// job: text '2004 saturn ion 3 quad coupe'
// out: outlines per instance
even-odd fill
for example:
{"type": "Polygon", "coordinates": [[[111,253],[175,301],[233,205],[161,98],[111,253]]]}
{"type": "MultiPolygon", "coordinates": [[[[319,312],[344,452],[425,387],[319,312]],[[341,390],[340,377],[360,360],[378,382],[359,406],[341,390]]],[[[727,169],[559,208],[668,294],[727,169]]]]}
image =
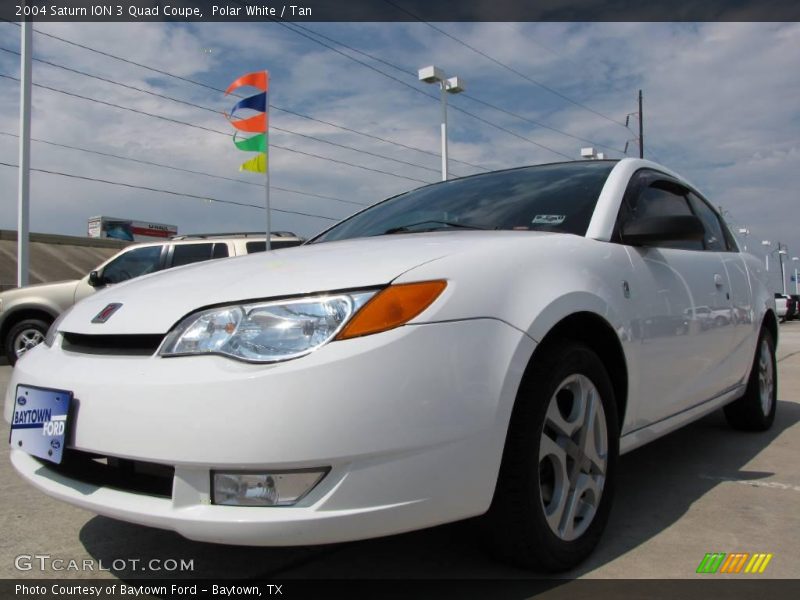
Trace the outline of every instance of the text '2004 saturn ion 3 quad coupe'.
{"type": "Polygon", "coordinates": [[[775,417],[777,317],[757,259],[740,252],[726,225],[707,201],[679,176],[649,161],[628,159],[552,164],[489,173],[435,184],[391,198],[350,217],[298,248],[175,269],[119,285],[80,302],[53,325],[45,343],[19,360],[8,388],[4,417],[11,422],[11,462],[23,477],[46,493],[99,514],[176,531],[193,540],[250,545],[306,545],[369,538],[482,515],[489,547],[515,564],[562,571],[589,555],[607,522],[620,455],[722,407],[734,428],[766,430],[775,417]],[[707,309],[722,318],[707,321],[707,309]]]}

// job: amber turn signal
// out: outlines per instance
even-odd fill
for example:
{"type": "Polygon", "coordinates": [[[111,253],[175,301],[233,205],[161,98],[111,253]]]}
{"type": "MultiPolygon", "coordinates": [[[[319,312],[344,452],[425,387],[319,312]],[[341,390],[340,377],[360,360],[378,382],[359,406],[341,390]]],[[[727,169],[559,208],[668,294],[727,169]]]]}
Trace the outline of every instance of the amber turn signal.
{"type": "Polygon", "coordinates": [[[415,283],[392,285],[384,289],[367,302],[339,334],[336,339],[340,340],[372,334],[388,330],[404,324],[414,318],[426,309],[440,295],[447,285],[445,281],[438,280],[415,283]]]}

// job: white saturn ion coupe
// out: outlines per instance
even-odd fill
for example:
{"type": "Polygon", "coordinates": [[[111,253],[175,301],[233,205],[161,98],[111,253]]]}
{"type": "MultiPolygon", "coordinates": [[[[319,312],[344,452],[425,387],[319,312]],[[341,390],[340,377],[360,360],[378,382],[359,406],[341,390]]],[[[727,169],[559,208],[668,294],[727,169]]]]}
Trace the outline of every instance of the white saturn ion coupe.
{"type": "Polygon", "coordinates": [[[178,268],[126,282],[81,301],[54,323],[44,342],[17,363],[5,399],[5,419],[11,423],[11,462],[22,476],[45,493],[106,516],[176,531],[193,540],[245,545],[324,544],[391,534],[481,515],[488,547],[510,562],[540,569],[563,571],[589,555],[608,520],[620,456],[720,407],[736,429],[765,430],[775,420],[777,317],[758,259],[743,253],[715,209],[685,179],[650,161],[626,159],[560,163],[493,172],[431,185],[389,199],[342,221],[301,247],[178,268]]]}

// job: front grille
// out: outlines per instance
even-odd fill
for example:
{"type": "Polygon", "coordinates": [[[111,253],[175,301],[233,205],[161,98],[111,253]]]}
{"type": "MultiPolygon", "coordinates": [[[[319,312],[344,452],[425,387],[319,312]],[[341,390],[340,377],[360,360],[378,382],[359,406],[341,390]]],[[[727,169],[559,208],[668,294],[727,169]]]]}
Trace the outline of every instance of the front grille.
{"type": "Polygon", "coordinates": [[[114,355],[151,355],[155,353],[164,338],[163,334],[125,334],[97,335],[62,332],[63,339],[62,349],[71,352],[87,354],[114,355]]]}
{"type": "Polygon", "coordinates": [[[68,448],[64,453],[61,464],[56,465],[48,462],[43,462],[49,469],[71,479],[100,487],[106,487],[135,493],[168,498],[172,498],[172,488],[175,468],[171,466],[141,461],[96,455],[68,448]]]}

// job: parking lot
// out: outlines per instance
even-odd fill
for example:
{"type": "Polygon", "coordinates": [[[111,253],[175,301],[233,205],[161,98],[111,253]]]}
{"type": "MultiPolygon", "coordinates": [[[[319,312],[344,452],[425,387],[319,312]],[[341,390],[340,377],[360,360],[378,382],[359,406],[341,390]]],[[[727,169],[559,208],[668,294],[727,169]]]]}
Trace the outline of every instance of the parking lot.
{"type": "MultiPolygon", "coordinates": [[[[800,320],[782,325],[778,351],[779,367],[778,412],[774,427],[767,433],[742,434],[728,428],[720,412],[621,458],[621,475],[611,519],[600,546],[589,561],[569,575],[590,578],[692,578],[706,552],[763,552],[775,555],[765,573],[755,577],[800,578],[800,460],[800,320]]],[[[0,460],[0,577],[202,577],[251,578],[521,578],[530,574],[496,563],[483,552],[470,522],[451,524],[423,531],[373,540],[311,548],[238,548],[191,542],[173,533],[115,521],[51,500],[22,481],[11,468],[5,443],[0,460]],[[42,554],[66,560],[94,559],[107,566],[119,559],[141,561],[118,571],[19,571],[15,566],[16,556],[42,554]],[[193,562],[192,572],[141,571],[151,559],[187,559],[193,562]]],[[[4,391],[12,369],[4,363],[0,366],[0,392],[4,391]]],[[[3,436],[8,437],[7,425],[3,423],[3,436]]]]}

